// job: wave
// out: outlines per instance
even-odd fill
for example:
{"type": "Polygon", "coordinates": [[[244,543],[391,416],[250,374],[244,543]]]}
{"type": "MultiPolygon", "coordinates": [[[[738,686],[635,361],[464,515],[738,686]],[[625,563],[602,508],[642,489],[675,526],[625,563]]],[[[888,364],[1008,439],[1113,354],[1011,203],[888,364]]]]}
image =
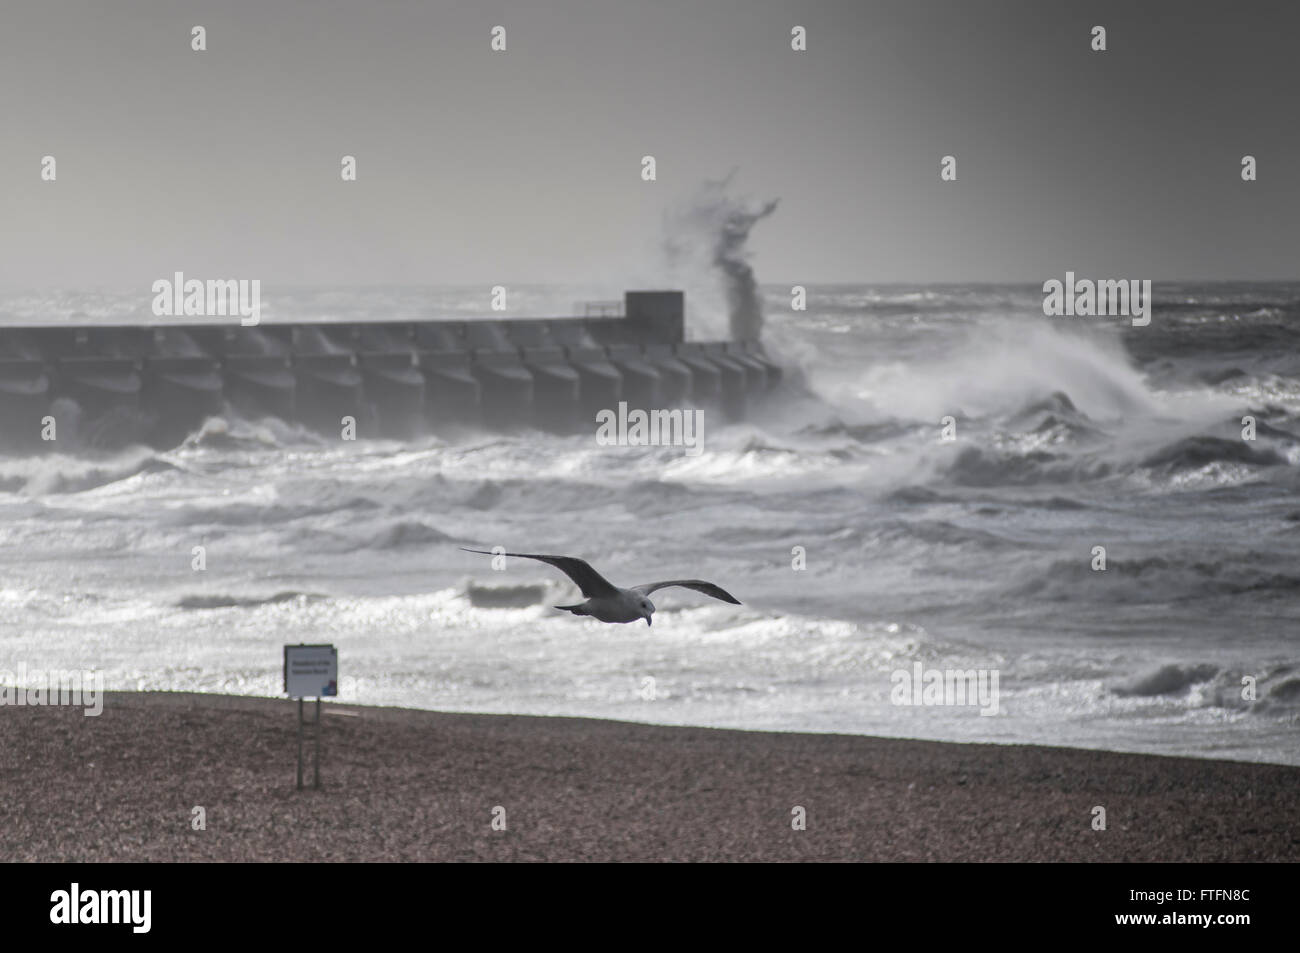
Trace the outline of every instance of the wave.
{"type": "Polygon", "coordinates": [[[1008,589],[1006,595],[1059,602],[1094,601],[1102,590],[1108,602],[1137,605],[1178,603],[1221,596],[1236,596],[1248,593],[1261,597],[1273,596],[1293,599],[1300,590],[1300,576],[1276,571],[1274,561],[1266,556],[1252,554],[1216,561],[1191,561],[1161,556],[1126,559],[1109,558],[1106,571],[1092,571],[1089,559],[1058,560],[1008,589]]]}
{"type": "Polygon", "coordinates": [[[1012,450],[999,450],[970,446],[959,451],[955,460],[946,468],[945,477],[956,485],[971,487],[987,487],[1003,485],[1029,485],[1042,483],[1067,484],[1103,479],[1115,473],[1115,467],[1108,462],[1039,450],[1020,452],[1012,450]]]}
{"type": "Polygon", "coordinates": [[[1211,436],[1198,435],[1184,438],[1159,450],[1142,460],[1141,465],[1146,468],[1173,471],[1196,469],[1215,463],[1233,463],[1257,466],[1272,466],[1286,463],[1286,459],[1273,450],[1266,448],[1255,448],[1245,441],[1225,439],[1211,436]]]}
{"type": "Polygon", "coordinates": [[[249,419],[241,416],[230,407],[224,416],[207,418],[196,430],[185,438],[180,445],[181,449],[234,450],[275,448],[301,445],[310,446],[326,446],[326,441],[322,436],[301,425],[275,417],[249,419]]]}
{"type": "Polygon", "coordinates": [[[936,423],[945,416],[985,419],[1018,414],[1058,395],[1052,410],[1083,413],[1093,421],[1115,420],[1153,413],[1157,404],[1142,375],[1124,352],[1119,340],[1102,334],[1068,330],[1039,318],[985,320],[954,329],[940,355],[908,348],[898,352],[856,354],[848,349],[846,355],[860,358],[835,365],[836,354],[822,355],[828,366],[813,375],[814,385],[825,399],[863,420],[895,419],[936,423]],[[860,357],[868,359],[864,370],[860,357]]]}
{"type": "Polygon", "coordinates": [[[1188,665],[1176,664],[1166,664],[1155,669],[1138,675],[1126,682],[1112,687],[1111,691],[1120,696],[1151,696],[1166,695],[1185,690],[1196,684],[1210,681],[1220,671],[1216,666],[1207,664],[1188,665]]]}
{"type": "Polygon", "coordinates": [[[159,520],[174,526],[209,525],[232,527],[253,527],[282,524],[342,513],[360,513],[381,509],[384,504],[365,496],[357,495],[348,487],[329,488],[318,486],[312,488],[313,503],[256,503],[237,500],[225,505],[210,505],[173,507],[158,516],[159,520]]]}
{"type": "Polygon", "coordinates": [[[252,608],[289,602],[311,603],[327,599],[326,595],[289,590],[262,597],[251,597],[217,594],[187,595],[175,602],[178,608],[189,610],[205,610],[223,608],[252,608]]]}
{"type": "Polygon", "coordinates": [[[925,504],[952,502],[955,498],[938,493],[929,487],[918,485],[908,485],[892,491],[884,496],[884,501],[888,503],[925,504]]]}
{"type": "Polygon", "coordinates": [[[1300,705],[1300,678],[1293,676],[1294,667],[1287,664],[1251,671],[1220,667],[1209,663],[1166,663],[1152,668],[1111,686],[1108,691],[1119,697],[1178,700],[1189,708],[1222,708],[1249,714],[1286,715],[1300,705]],[[1243,697],[1248,676],[1254,685],[1254,697],[1243,697]]]}
{"type": "Polygon", "coordinates": [[[489,586],[470,582],[465,589],[465,594],[472,606],[476,608],[498,609],[525,608],[539,604],[545,599],[550,587],[544,584],[526,584],[489,586]]]}
{"type": "Polygon", "coordinates": [[[455,538],[423,522],[416,520],[399,520],[369,536],[367,542],[362,548],[377,550],[401,549],[451,541],[455,538]]]}
{"type": "MultiPolygon", "coordinates": [[[[1000,432],[982,445],[964,446],[949,463],[940,466],[940,475],[951,484],[967,487],[1027,486],[1039,484],[1060,485],[1091,482],[1143,472],[1158,478],[1172,478],[1213,465],[1231,465],[1251,469],[1237,476],[1248,479],[1256,468],[1284,466],[1290,461],[1283,451],[1273,446],[1205,434],[1185,435],[1136,459],[1119,443],[1098,447],[1101,431],[1084,422],[1047,415],[1028,433],[1000,432]],[[1027,439],[1027,434],[1048,439],[1027,439]]],[[[1260,438],[1290,438],[1289,433],[1272,428],[1258,431],[1260,438]]]]}
{"type": "Polygon", "coordinates": [[[917,426],[913,423],[894,419],[870,422],[848,423],[837,418],[827,423],[807,426],[798,431],[798,436],[822,438],[845,437],[862,444],[873,444],[886,442],[914,432],[917,426]]]}
{"type": "Polygon", "coordinates": [[[1291,703],[1300,703],[1300,678],[1291,678],[1270,687],[1268,691],[1267,700],[1271,701],[1291,703]]]}
{"type": "Polygon", "coordinates": [[[135,447],[106,458],[82,458],[64,455],[0,459],[0,491],[33,495],[70,494],[103,487],[142,474],[160,473],[180,469],[176,463],[146,448],[135,447]]]}
{"type": "Polygon", "coordinates": [[[341,554],[365,552],[380,552],[423,547],[460,540],[418,520],[400,519],[386,525],[344,530],[322,528],[306,525],[288,533],[284,538],[285,544],[295,551],[341,554]]]}
{"type": "Polygon", "coordinates": [[[889,521],[872,534],[872,542],[917,541],[930,545],[949,546],[974,546],[982,550],[1023,550],[1023,544],[987,531],[965,527],[942,520],[919,520],[915,521],[889,521]]]}

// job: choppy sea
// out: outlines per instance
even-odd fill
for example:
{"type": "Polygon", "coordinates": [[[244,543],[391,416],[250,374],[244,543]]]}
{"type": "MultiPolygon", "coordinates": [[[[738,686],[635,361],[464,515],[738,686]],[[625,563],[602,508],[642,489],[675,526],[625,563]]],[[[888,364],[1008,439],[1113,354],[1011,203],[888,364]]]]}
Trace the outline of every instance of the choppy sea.
{"type": "MultiPolygon", "coordinates": [[[[703,448],[602,446],[591,436],[446,430],[415,443],[328,439],[278,419],[214,418],[175,449],[128,448],[95,456],[0,454],[0,669],[100,669],[107,687],[280,695],[282,644],[331,641],[340,649],[341,701],[447,710],[590,716],[662,723],[1060,745],[1300,764],[1300,285],[1157,285],[1154,320],[1143,329],[1116,318],[1044,318],[1036,286],[842,286],[812,289],[807,311],[791,311],[788,287],[765,288],[767,350],[790,369],[790,383],[741,424],[707,416],[703,448]],[[717,581],[745,603],[734,607],[682,589],[657,592],[655,625],[608,626],[549,609],[574,594],[552,568],[512,559],[502,572],[459,546],[581,555],[620,585],[693,575],[717,581]],[[997,670],[998,715],[967,705],[898,705],[891,700],[896,671],[997,670]],[[206,570],[192,569],[194,546],[206,547],[206,570]],[[1241,439],[1245,415],[1256,418],[1256,439],[1241,439]],[[942,418],[952,417],[956,439],[941,440],[942,418]],[[1106,548],[1106,570],[1094,570],[1096,546],[1106,548]],[[521,588],[486,599],[478,587],[521,588]]],[[[487,311],[480,294],[455,289],[319,290],[285,296],[264,306],[264,320],[463,317],[487,311]]],[[[138,298],[66,293],[0,300],[0,323],[148,320],[138,298]]],[[[534,289],[522,300],[539,314],[571,312],[567,289],[534,289]]],[[[713,337],[720,317],[695,310],[692,333],[713,337]]]]}

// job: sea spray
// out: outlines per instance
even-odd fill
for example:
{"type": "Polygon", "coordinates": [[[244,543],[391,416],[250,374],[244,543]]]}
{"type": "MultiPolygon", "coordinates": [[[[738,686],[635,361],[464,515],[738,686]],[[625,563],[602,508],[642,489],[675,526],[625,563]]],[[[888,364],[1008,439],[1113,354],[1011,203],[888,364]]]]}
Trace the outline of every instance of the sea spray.
{"type": "Polygon", "coordinates": [[[720,276],[728,310],[730,337],[734,340],[757,340],[761,338],[764,320],[762,300],[746,246],[751,231],[755,224],[775,211],[780,199],[774,199],[757,206],[726,193],[734,174],[734,170],[721,180],[707,180],[685,208],[667,216],[664,250],[670,264],[677,268],[703,264],[720,276]]]}

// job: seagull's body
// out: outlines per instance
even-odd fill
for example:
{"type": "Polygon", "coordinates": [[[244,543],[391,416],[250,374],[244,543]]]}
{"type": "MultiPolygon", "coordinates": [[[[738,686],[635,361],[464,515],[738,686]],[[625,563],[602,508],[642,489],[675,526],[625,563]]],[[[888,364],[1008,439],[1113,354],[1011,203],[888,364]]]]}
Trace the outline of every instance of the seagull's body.
{"type": "Polygon", "coordinates": [[[738,605],[742,603],[720,587],[702,580],[679,580],[665,581],[626,588],[617,587],[605,579],[585,561],[577,557],[515,553],[496,553],[480,550],[464,549],[474,553],[533,559],[548,563],[564,572],[580,589],[587,601],[576,605],[554,607],[579,615],[586,615],[606,623],[628,623],[644,619],[650,626],[655,607],[648,597],[653,592],[666,587],[679,586],[693,589],[725,602],[738,605]]]}

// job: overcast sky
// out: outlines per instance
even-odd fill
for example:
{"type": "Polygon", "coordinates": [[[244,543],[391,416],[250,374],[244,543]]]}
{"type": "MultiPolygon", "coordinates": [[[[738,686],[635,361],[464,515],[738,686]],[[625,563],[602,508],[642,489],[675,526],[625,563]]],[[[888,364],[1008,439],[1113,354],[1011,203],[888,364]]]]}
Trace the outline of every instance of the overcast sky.
{"type": "Polygon", "coordinates": [[[1300,241],[1299,4],[1127,3],[701,0],[528,0],[522,3],[417,1],[7,2],[0,14],[0,287],[132,290],[179,269],[194,277],[253,277],[277,285],[643,281],[654,274],[664,211],[707,179],[739,166],[735,191],[782,204],[755,228],[752,245],[759,280],[786,282],[1042,281],[1063,272],[1152,279],[1295,278],[1300,241]],[[1109,52],[1089,50],[1092,25],[1107,26],[1109,52]],[[1259,182],[1240,181],[1242,155],[1258,157],[1259,182]],[[342,155],[358,157],[358,182],[340,181],[342,155]],[[939,181],[942,155],[957,156],[957,182],[939,181]],[[491,53],[489,30],[505,25],[509,50],[491,53]],[[658,182],[640,180],[640,157],[657,157],[658,182]],[[789,49],[794,24],[808,28],[808,52],[789,49]],[[41,156],[57,158],[57,182],[39,180],[41,156]],[[192,25],[207,28],[207,52],[190,51],[192,25]]]}

